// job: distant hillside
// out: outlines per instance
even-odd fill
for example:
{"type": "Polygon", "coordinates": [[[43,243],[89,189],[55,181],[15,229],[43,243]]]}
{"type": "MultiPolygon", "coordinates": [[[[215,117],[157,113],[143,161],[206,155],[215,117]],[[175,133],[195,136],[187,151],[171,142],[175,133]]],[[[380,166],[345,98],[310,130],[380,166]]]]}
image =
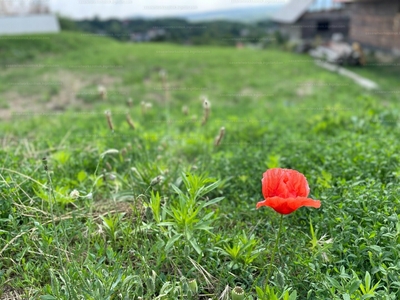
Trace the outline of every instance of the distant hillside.
{"type": "MultiPolygon", "coordinates": [[[[256,22],[248,23],[229,20],[189,21],[181,17],[182,18],[148,19],[134,19],[124,20],[112,19],[106,20],[92,19],[82,20],[74,22],[77,30],[100,35],[111,37],[121,41],[142,42],[164,42],[181,43],[199,45],[234,45],[239,41],[247,43],[256,43],[263,39],[267,35],[266,30],[269,26],[268,19],[264,18],[263,22],[255,23],[256,22]],[[192,26],[195,22],[196,26],[192,26]]],[[[62,30],[71,30],[71,23],[65,21],[61,22],[62,30]],[[64,28],[63,24],[67,25],[64,28]]]]}
{"type": "Polygon", "coordinates": [[[194,13],[178,16],[193,22],[202,21],[223,20],[227,20],[243,22],[255,22],[268,19],[272,15],[280,9],[283,5],[270,5],[268,6],[261,6],[255,7],[241,8],[222,10],[212,11],[206,12],[194,13]]]}

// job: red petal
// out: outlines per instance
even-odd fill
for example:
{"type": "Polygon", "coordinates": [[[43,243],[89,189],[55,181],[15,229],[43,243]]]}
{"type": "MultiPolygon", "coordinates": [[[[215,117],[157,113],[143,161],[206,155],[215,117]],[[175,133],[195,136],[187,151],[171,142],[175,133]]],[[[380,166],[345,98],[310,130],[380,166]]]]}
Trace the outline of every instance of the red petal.
{"type": "Polygon", "coordinates": [[[304,175],[295,170],[287,169],[275,168],[267,170],[263,175],[262,184],[262,191],[264,198],[275,197],[289,198],[290,197],[307,197],[309,193],[309,187],[306,179],[304,175]]]}
{"type": "Polygon", "coordinates": [[[271,197],[257,203],[256,207],[258,208],[262,206],[268,206],[272,208],[277,212],[281,214],[289,214],[301,207],[306,206],[310,207],[319,208],[321,205],[320,201],[304,197],[288,198],[275,197],[271,197]]]}

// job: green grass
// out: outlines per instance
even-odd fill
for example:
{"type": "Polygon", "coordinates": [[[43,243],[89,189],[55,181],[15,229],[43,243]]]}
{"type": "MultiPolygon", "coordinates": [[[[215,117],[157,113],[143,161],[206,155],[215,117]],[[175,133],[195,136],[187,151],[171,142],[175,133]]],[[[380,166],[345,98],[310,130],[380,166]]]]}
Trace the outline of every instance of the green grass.
{"type": "MultiPolygon", "coordinates": [[[[41,109],[35,114],[25,110],[0,123],[0,294],[13,290],[25,299],[140,299],[217,299],[231,288],[241,286],[249,299],[276,299],[317,299],[397,299],[400,294],[399,127],[399,109],[397,95],[364,91],[350,80],[317,68],[308,58],[278,51],[150,44],[124,44],[105,39],[64,33],[40,40],[0,41],[0,52],[14,53],[10,60],[14,63],[38,65],[34,67],[3,66],[0,76],[0,100],[12,93],[19,95],[22,100],[46,96],[46,103],[63,94],[73,95],[81,105],[64,104],[64,113],[41,109]],[[269,208],[254,209],[262,197],[260,180],[264,171],[274,167],[297,169],[307,177],[311,191],[310,197],[322,201],[321,209],[302,208],[283,219],[283,231],[271,278],[266,278],[278,227],[280,216],[269,208]],[[206,95],[211,103],[211,116],[203,127],[202,95],[206,95]],[[222,126],[227,130],[220,146],[214,147],[214,140],[222,126]],[[166,97],[159,71],[166,70],[169,89],[166,97]],[[107,86],[107,99],[102,100],[96,91],[99,84],[107,86]],[[114,131],[108,128],[105,111],[110,109],[114,131]],[[199,294],[191,293],[190,279],[196,279],[199,294]],[[126,120],[127,112],[136,127],[132,130],[126,120]],[[151,103],[152,107],[144,112],[141,102],[151,103]],[[125,104],[130,96],[133,102],[131,109],[125,104]],[[188,116],[181,113],[184,105],[188,107],[188,116]],[[79,197],[72,197],[72,190],[79,190],[79,197]]],[[[382,68],[381,73],[369,76],[387,88],[395,89],[395,79],[382,68]]]]}

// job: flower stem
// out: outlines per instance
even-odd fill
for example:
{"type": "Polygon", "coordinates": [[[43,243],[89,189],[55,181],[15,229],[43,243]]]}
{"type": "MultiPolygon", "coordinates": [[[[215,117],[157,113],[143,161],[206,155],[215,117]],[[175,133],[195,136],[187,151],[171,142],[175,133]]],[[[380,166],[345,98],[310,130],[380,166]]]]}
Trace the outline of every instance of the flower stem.
{"type": "Polygon", "coordinates": [[[269,282],[271,273],[272,269],[272,266],[274,262],[275,255],[278,249],[278,246],[281,233],[282,229],[283,219],[283,215],[281,215],[279,227],[277,235],[277,237],[275,245],[271,258],[271,262],[270,266],[268,270],[267,279],[269,282]]]}

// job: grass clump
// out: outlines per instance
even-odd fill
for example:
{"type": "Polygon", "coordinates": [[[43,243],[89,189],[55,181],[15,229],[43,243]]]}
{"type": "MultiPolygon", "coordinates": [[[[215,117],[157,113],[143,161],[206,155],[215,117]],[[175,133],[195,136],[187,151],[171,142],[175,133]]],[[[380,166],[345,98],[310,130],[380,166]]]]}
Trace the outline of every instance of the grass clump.
{"type": "MultiPolygon", "coordinates": [[[[16,115],[0,124],[0,289],[5,296],[17,293],[28,299],[202,299],[244,295],[246,299],[395,299],[400,292],[399,273],[399,157],[398,104],[392,96],[363,90],[346,79],[324,71],[294,55],[271,50],[235,49],[212,47],[191,54],[182,46],[145,44],[120,44],[106,39],[82,37],[73,33],[50,36],[53,40],[31,43],[32,48],[46,50],[27,58],[26,62],[44,65],[24,73],[18,68],[5,67],[7,72],[0,73],[0,99],[18,90],[8,82],[33,80],[36,76],[57,76],[51,65],[57,62],[61,70],[89,80],[70,92],[77,106],[67,106],[63,114],[47,110],[45,114],[36,114],[28,107],[23,118],[16,115]],[[302,209],[286,217],[282,226],[280,242],[269,279],[268,270],[275,242],[279,218],[270,209],[256,211],[255,206],[262,196],[260,180],[265,169],[277,167],[296,169],[307,177],[313,199],[322,200],[320,210],[302,209]],[[107,98],[101,99],[96,89],[101,83],[107,90],[107,98]],[[113,68],[89,68],[88,65],[113,65],[113,68]],[[160,70],[166,70],[167,79],[160,78],[160,70]],[[112,129],[104,112],[110,111],[112,129]],[[204,96],[213,105],[204,107],[204,96]],[[142,104],[151,103],[144,112],[142,104]],[[128,113],[135,129],[127,121],[128,113]],[[83,65],[72,70],[69,65],[83,65]]],[[[8,45],[0,42],[0,48],[10,52],[23,49],[25,44],[16,41],[8,45]]],[[[27,88],[25,93],[41,95],[49,86],[27,88]]],[[[50,98],[62,95],[66,91],[61,85],[50,98]]],[[[387,75],[387,86],[393,88],[391,76],[387,75]]]]}

